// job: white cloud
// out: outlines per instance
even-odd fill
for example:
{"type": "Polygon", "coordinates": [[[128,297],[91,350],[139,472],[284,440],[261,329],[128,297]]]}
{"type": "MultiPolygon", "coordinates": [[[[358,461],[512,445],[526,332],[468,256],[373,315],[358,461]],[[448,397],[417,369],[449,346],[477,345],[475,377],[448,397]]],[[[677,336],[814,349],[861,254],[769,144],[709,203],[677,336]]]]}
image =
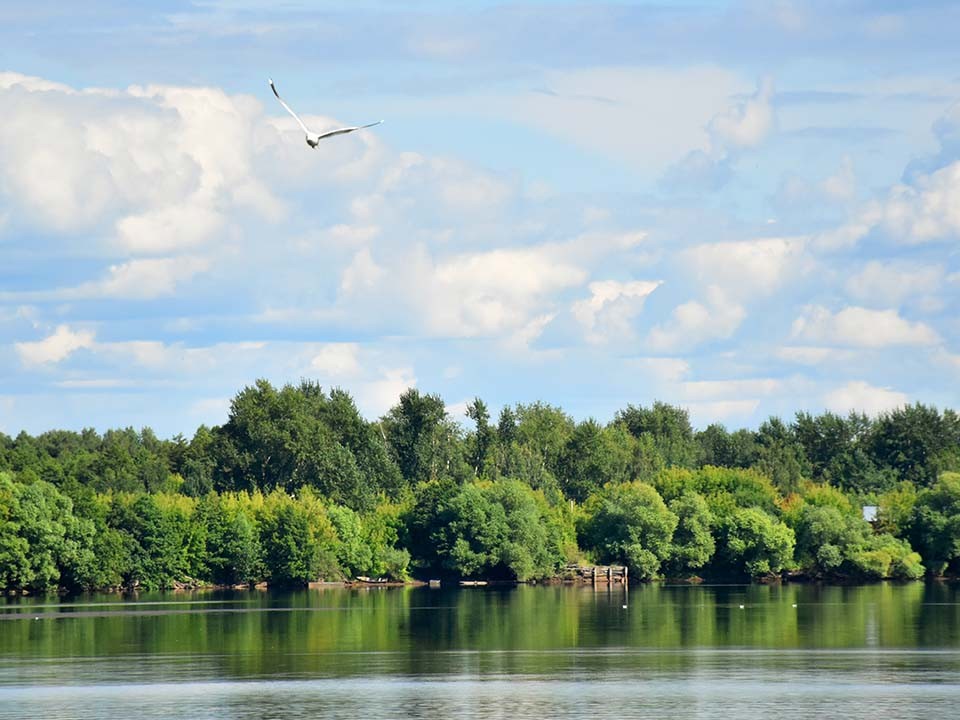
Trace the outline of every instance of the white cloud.
{"type": "Polygon", "coordinates": [[[378,417],[386,413],[398,401],[401,394],[408,389],[417,385],[417,380],[412,367],[385,369],[377,379],[360,384],[356,391],[358,406],[368,417],[378,417]]]}
{"type": "Polygon", "coordinates": [[[648,357],[644,358],[636,358],[629,361],[629,365],[638,367],[642,373],[648,374],[660,382],[675,383],[689,375],[691,367],[688,361],[682,358],[658,357],[648,357]]]}
{"type": "Polygon", "coordinates": [[[33,342],[19,342],[14,345],[16,351],[24,365],[29,366],[58,363],[68,357],[77,350],[85,348],[91,348],[94,344],[94,332],[83,330],[73,331],[66,325],[59,325],[53,334],[39,341],[33,342]]]}
{"type": "Polygon", "coordinates": [[[872,416],[901,407],[908,402],[908,395],[888,388],[876,387],[862,381],[852,381],[827,393],[823,399],[825,405],[829,410],[839,413],[846,413],[852,411],[862,412],[872,416]]]}
{"type": "Polygon", "coordinates": [[[839,227],[821,234],[816,241],[819,246],[829,249],[853,246],[875,228],[881,228],[893,239],[907,245],[914,245],[960,237],[960,162],[955,155],[960,147],[956,139],[960,132],[960,106],[954,105],[932,125],[941,145],[940,153],[932,158],[919,159],[908,165],[905,181],[895,184],[886,191],[885,195],[864,204],[850,221],[839,227]]]}
{"type": "Polygon", "coordinates": [[[853,162],[850,156],[845,155],[841,162],[841,166],[835,174],[825,179],[821,185],[822,192],[828,198],[838,202],[846,203],[856,199],[857,184],[853,166],[853,162]]]}
{"type": "MultiPolygon", "coordinates": [[[[504,347],[513,352],[523,354],[530,352],[530,345],[541,336],[545,329],[556,317],[556,313],[547,313],[535,317],[521,327],[510,333],[503,342],[504,347]]],[[[548,352],[543,354],[552,354],[548,352]]]]}
{"type": "Polygon", "coordinates": [[[880,211],[878,203],[867,203],[862,209],[858,211],[852,219],[840,226],[817,233],[813,236],[812,243],[817,249],[829,251],[846,249],[854,246],[862,239],[868,235],[877,223],[880,211]]]}
{"type": "Polygon", "coordinates": [[[590,298],[575,302],[571,309],[573,315],[585,330],[587,341],[593,343],[609,342],[614,339],[628,339],[634,336],[632,321],[642,310],[646,299],[661,283],[657,281],[642,281],[620,282],[611,280],[593,282],[589,284],[590,298]]]}
{"type": "Polygon", "coordinates": [[[741,300],[756,295],[767,295],[775,291],[786,281],[804,274],[813,263],[806,255],[804,240],[795,238],[766,238],[749,241],[727,242],[699,245],[682,252],[679,257],[682,266],[691,270],[700,282],[721,286],[728,297],[741,300]]]}
{"type": "Polygon", "coordinates": [[[192,403],[188,409],[188,413],[192,420],[197,423],[209,426],[221,425],[228,420],[232,402],[231,398],[225,397],[214,397],[212,398],[202,398],[192,403]]]}
{"type": "Polygon", "coordinates": [[[351,262],[343,271],[340,285],[341,291],[347,294],[368,290],[376,286],[386,271],[374,261],[369,249],[365,248],[356,253],[351,262]]]}
{"type": "Polygon", "coordinates": [[[116,222],[116,234],[121,247],[134,253],[161,253],[192,248],[202,244],[223,228],[226,218],[215,209],[196,202],[188,202],[182,205],[164,207],[125,217],[116,222]]]}
{"type": "Polygon", "coordinates": [[[760,405],[760,399],[741,399],[737,400],[726,400],[686,403],[685,407],[690,411],[691,417],[695,425],[702,426],[708,423],[735,418],[743,419],[753,414],[760,405]]]}
{"type": "Polygon", "coordinates": [[[877,261],[871,261],[858,273],[850,277],[844,287],[853,298],[865,303],[887,307],[897,307],[907,299],[913,297],[926,298],[928,307],[944,280],[944,269],[940,266],[926,266],[897,262],[884,263],[877,261]]]}
{"type": "Polygon", "coordinates": [[[285,132],[300,134],[292,118],[271,119],[258,100],[205,87],[133,86],[123,92],[92,89],[78,91],[56,83],[6,74],[0,86],[0,102],[9,110],[0,129],[0,182],[17,219],[66,234],[97,230],[118,250],[135,254],[165,253],[209,243],[245,216],[276,222],[285,216],[287,206],[274,193],[276,188],[303,187],[304,183],[342,187],[374,173],[382,156],[375,138],[345,139],[310,153],[285,132]]]}
{"type": "Polygon", "coordinates": [[[84,390],[95,390],[132,387],[136,384],[132,379],[112,378],[93,378],[91,379],[70,379],[56,382],[55,385],[62,388],[84,390]]]}
{"type": "Polygon", "coordinates": [[[753,95],[741,102],[727,107],[713,116],[707,126],[709,140],[706,146],[692,149],[667,169],[661,181],[669,189],[686,193],[717,190],[729,180],[733,171],[733,163],[742,151],[761,145],[777,123],[771,102],[773,95],[773,81],[769,78],[761,78],[753,95]]]}
{"type": "Polygon", "coordinates": [[[710,133],[718,147],[736,149],[753,147],[764,141],[773,128],[775,119],[771,101],[774,92],[773,83],[770,78],[762,78],[759,83],[755,93],[747,100],[715,116],[709,124],[710,133]]]}
{"type": "Polygon", "coordinates": [[[927,175],[918,176],[912,185],[900,184],[893,187],[882,207],[883,222],[889,233],[910,245],[960,236],[960,160],[927,175]]]}
{"type": "Polygon", "coordinates": [[[711,140],[706,128],[711,119],[726,108],[732,95],[748,91],[750,86],[738,75],[720,67],[702,66],[677,68],[649,67],[603,67],[550,71],[543,75],[543,89],[518,96],[481,96],[436,102],[443,110],[519,120],[579,146],[631,164],[638,170],[656,178],[675,159],[693,148],[708,149],[711,140]]]}
{"type": "Polygon", "coordinates": [[[773,199],[774,204],[778,209],[807,217],[820,213],[827,209],[848,206],[856,200],[858,188],[852,158],[848,155],[844,155],[836,172],[817,183],[810,182],[792,171],[784,175],[773,199]]]}
{"type": "Polygon", "coordinates": [[[742,379],[698,381],[688,381],[680,383],[677,388],[682,404],[689,409],[694,420],[698,424],[734,418],[745,419],[757,410],[764,398],[783,393],[786,389],[786,382],[770,378],[749,378],[742,379]]]}
{"type": "Polygon", "coordinates": [[[873,348],[879,348],[896,345],[932,345],[940,341],[934,329],[920,322],[912,323],[898,315],[895,310],[872,310],[860,307],[848,307],[834,314],[822,306],[808,306],[794,322],[792,332],[792,337],[818,344],[873,348]]]}
{"type": "Polygon", "coordinates": [[[463,400],[455,403],[447,404],[445,407],[446,414],[455,421],[463,424],[467,422],[467,418],[466,414],[467,408],[470,403],[470,400],[463,400]]]}
{"type": "Polygon", "coordinates": [[[439,221],[448,221],[462,224],[468,216],[472,219],[498,217],[504,206],[518,192],[515,184],[456,160],[440,157],[432,157],[408,151],[399,153],[380,166],[378,183],[372,192],[355,196],[351,203],[351,211],[357,223],[363,225],[374,224],[387,227],[395,227],[414,214],[421,224],[439,221]]]}
{"type": "Polygon", "coordinates": [[[717,286],[707,287],[706,302],[690,301],[676,307],[667,321],[652,328],[648,336],[648,341],[653,350],[669,352],[685,348],[692,348],[709,341],[728,338],[735,332],[746,316],[746,312],[740,304],[730,298],[724,290],[717,286]]]}
{"type": "Polygon", "coordinates": [[[178,284],[191,278],[196,274],[207,271],[212,263],[206,258],[188,256],[177,258],[147,259],[134,260],[121,265],[110,266],[108,278],[89,287],[90,294],[119,298],[142,299],[171,295],[175,292],[178,284]]]}
{"type": "Polygon", "coordinates": [[[362,370],[359,361],[359,346],[355,343],[329,343],[322,346],[319,351],[310,362],[310,368],[324,376],[341,377],[347,377],[356,376],[362,370]]]}
{"type": "Polygon", "coordinates": [[[818,346],[784,346],[776,350],[776,356],[783,360],[803,365],[815,366],[829,362],[848,362],[853,359],[855,355],[854,351],[818,346]]]}
{"type": "Polygon", "coordinates": [[[523,327],[552,303],[553,296],[559,291],[581,285],[587,278],[586,270],[561,256],[552,245],[532,248],[498,249],[485,252],[459,255],[435,262],[422,247],[419,255],[411,259],[408,275],[404,279],[430,333],[458,337],[502,335],[523,327]]]}
{"type": "Polygon", "coordinates": [[[328,235],[334,242],[350,246],[361,246],[365,245],[376,238],[381,234],[381,227],[374,225],[353,225],[341,223],[331,227],[328,231],[328,235]]]}
{"type": "Polygon", "coordinates": [[[7,300],[63,301],[102,298],[128,299],[143,300],[172,295],[177,291],[179,285],[189,280],[194,276],[210,269],[211,263],[210,259],[193,256],[183,256],[176,258],[160,258],[138,259],[116,265],[109,266],[106,277],[101,280],[84,283],[78,286],[49,290],[13,292],[0,293],[0,301],[7,300]]]}

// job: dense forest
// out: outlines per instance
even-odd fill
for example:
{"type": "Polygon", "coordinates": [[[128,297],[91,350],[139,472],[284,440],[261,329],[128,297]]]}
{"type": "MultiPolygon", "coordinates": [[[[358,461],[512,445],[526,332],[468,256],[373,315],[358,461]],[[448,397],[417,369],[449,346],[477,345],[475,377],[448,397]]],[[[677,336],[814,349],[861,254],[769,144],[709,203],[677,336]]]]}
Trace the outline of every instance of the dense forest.
{"type": "Polygon", "coordinates": [[[879,416],[798,413],[789,423],[772,417],[754,430],[729,430],[718,423],[695,432],[684,409],[660,402],[623,408],[606,425],[591,419],[577,422],[558,407],[540,403],[504,407],[495,420],[482,399],[470,403],[463,424],[448,415],[442,398],[410,388],[387,414],[375,421],[364,420],[348,392],[307,382],[277,388],[263,379],[235,395],[226,424],[163,441],[148,429],[0,435],[0,588],[10,592],[78,591],[101,588],[166,588],[180,585],[268,583],[281,586],[367,575],[397,579],[465,577],[524,581],[551,577],[570,562],[628,564],[633,578],[768,578],[786,575],[828,580],[910,579],[958,573],[960,561],[960,418],[955,412],[916,404],[879,416]],[[878,506],[875,522],[863,520],[862,505],[878,506]]]}

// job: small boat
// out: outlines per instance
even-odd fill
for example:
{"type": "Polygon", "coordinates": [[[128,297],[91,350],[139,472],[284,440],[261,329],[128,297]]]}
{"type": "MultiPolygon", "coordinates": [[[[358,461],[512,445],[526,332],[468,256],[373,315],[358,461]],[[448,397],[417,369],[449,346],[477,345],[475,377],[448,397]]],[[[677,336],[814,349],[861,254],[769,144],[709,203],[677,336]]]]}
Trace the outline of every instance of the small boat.
{"type": "Polygon", "coordinates": [[[481,586],[485,586],[488,584],[487,581],[479,580],[461,580],[459,583],[460,586],[466,587],[481,586]]]}
{"type": "Polygon", "coordinates": [[[363,584],[385,584],[389,582],[389,579],[385,577],[381,577],[373,578],[365,576],[358,576],[355,578],[355,582],[363,584]]]}

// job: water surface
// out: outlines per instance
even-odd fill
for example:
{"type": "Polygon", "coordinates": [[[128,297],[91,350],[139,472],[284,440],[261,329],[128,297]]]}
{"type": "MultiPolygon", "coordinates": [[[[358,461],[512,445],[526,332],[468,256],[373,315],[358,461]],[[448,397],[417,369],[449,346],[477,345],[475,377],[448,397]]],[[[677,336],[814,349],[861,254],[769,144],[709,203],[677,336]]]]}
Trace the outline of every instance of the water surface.
{"type": "Polygon", "coordinates": [[[960,593],[951,585],[914,583],[856,587],[780,586],[640,586],[630,590],[554,587],[441,589],[405,588],[356,590],[329,588],[292,593],[218,592],[84,597],[73,600],[29,598],[0,600],[0,718],[356,718],[710,718],[948,718],[960,705],[960,593]]]}

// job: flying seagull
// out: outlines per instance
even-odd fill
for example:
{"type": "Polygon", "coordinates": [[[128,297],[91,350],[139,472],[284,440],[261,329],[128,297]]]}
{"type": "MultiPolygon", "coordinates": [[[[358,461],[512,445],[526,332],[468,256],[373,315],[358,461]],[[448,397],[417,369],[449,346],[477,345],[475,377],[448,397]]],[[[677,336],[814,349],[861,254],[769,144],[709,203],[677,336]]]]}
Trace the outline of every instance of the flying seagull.
{"type": "Polygon", "coordinates": [[[297,121],[306,134],[306,142],[312,148],[316,148],[320,141],[333,136],[345,134],[358,130],[372,127],[381,124],[383,120],[365,125],[352,127],[346,127],[330,130],[326,132],[318,134],[311,132],[300,118],[285,102],[280,96],[271,78],[269,82],[272,91],[286,111],[297,121]]]}

